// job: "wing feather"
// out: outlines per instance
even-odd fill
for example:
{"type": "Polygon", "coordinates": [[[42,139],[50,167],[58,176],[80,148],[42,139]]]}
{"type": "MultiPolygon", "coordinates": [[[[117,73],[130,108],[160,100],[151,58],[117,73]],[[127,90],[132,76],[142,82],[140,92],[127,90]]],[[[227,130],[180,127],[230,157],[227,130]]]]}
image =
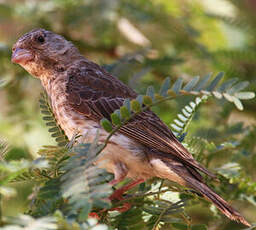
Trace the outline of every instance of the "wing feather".
{"type": "MultiPolygon", "coordinates": [[[[122,106],[125,98],[135,99],[137,95],[133,90],[129,88],[120,81],[108,73],[103,69],[94,63],[84,60],[67,71],[68,79],[66,90],[68,101],[72,108],[86,117],[99,122],[104,117],[110,120],[110,114],[122,106]]],[[[119,131],[124,134],[146,146],[154,150],[154,152],[160,152],[168,157],[170,155],[181,161],[190,168],[195,168],[203,172],[212,177],[216,177],[212,173],[195,161],[192,156],[176,138],[168,127],[151,111],[147,110],[137,115],[126,124],[119,131]]]]}

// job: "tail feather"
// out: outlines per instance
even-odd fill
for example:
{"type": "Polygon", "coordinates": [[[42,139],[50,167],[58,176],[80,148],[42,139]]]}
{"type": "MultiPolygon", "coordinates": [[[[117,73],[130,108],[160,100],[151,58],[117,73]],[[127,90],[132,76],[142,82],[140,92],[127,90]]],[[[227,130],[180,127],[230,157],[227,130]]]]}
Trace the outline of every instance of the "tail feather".
{"type": "Polygon", "coordinates": [[[171,170],[167,176],[164,174],[155,175],[163,178],[167,178],[172,181],[174,181],[182,185],[188,186],[201,194],[207,199],[213,203],[223,214],[232,220],[236,221],[250,227],[251,226],[245,219],[241,214],[234,209],[222,198],[217,194],[203,182],[203,179],[197,171],[198,168],[194,168],[190,166],[185,165],[183,162],[172,159],[169,157],[162,157],[161,159],[164,164],[171,170]]]}
{"type": "Polygon", "coordinates": [[[245,225],[250,227],[251,225],[247,222],[243,216],[234,209],[222,198],[212,190],[205,184],[193,178],[190,178],[186,180],[189,186],[190,187],[201,193],[205,198],[209,200],[225,215],[232,220],[239,222],[245,225]]]}

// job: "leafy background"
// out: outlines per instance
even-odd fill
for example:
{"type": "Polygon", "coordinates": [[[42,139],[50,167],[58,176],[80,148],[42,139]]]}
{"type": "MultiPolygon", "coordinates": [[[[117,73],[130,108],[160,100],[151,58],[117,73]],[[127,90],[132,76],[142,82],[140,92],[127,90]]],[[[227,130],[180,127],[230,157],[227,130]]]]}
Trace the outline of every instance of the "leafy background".
{"type": "MultiPolygon", "coordinates": [[[[6,161],[21,160],[10,166],[2,165],[1,185],[13,180],[5,174],[12,169],[20,174],[34,167],[45,168],[44,162],[30,162],[39,156],[42,145],[56,145],[55,141],[50,135],[40,113],[39,100],[42,89],[38,80],[31,77],[20,67],[10,62],[12,44],[24,33],[34,28],[42,27],[63,35],[77,45],[84,56],[102,65],[141,94],[145,94],[147,87],[152,84],[157,90],[167,75],[174,81],[181,76],[186,83],[195,76],[204,76],[210,72],[216,74],[220,71],[225,71],[225,80],[237,78],[241,81],[250,81],[247,91],[255,91],[256,57],[256,13],[256,4],[254,0],[206,0],[174,0],[170,1],[162,0],[76,0],[26,0],[3,0],[0,4],[0,66],[1,70],[0,81],[1,88],[0,93],[0,135],[3,149],[8,145],[4,152],[6,161]]],[[[208,100],[198,108],[187,130],[186,143],[195,157],[213,171],[217,172],[223,184],[212,184],[216,191],[232,203],[251,222],[256,222],[256,172],[255,167],[256,163],[255,140],[256,136],[255,115],[255,99],[244,102],[244,111],[238,111],[234,105],[225,101],[208,100]]],[[[5,216],[16,216],[31,209],[31,205],[38,183],[32,180],[11,183],[8,188],[3,187],[1,193],[3,195],[1,213],[5,216]]],[[[222,229],[242,229],[243,227],[229,221],[225,218],[216,216],[216,211],[206,202],[191,198],[185,208],[191,227],[195,229],[197,224],[206,224],[197,228],[222,229]]],[[[185,105],[194,100],[192,95],[158,105],[152,109],[168,124],[170,125],[185,105]]],[[[131,229],[126,221],[141,222],[130,217],[141,216],[137,208],[135,210],[113,218],[108,224],[123,229],[131,229]]],[[[174,222],[170,225],[162,227],[169,229],[186,229],[190,227],[174,222]]],[[[17,222],[29,222],[28,217],[22,216],[17,222]]],[[[43,219],[50,227],[44,229],[51,229],[51,219],[43,219]]],[[[61,213],[54,214],[62,221],[61,213]]],[[[150,221],[155,223],[154,214],[150,221]]],[[[147,228],[157,227],[149,224],[147,228]]],[[[140,225],[139,230],[147,227],[140,225]]],[[[59,185],[58,181],[50,182],[59,185]]]]}

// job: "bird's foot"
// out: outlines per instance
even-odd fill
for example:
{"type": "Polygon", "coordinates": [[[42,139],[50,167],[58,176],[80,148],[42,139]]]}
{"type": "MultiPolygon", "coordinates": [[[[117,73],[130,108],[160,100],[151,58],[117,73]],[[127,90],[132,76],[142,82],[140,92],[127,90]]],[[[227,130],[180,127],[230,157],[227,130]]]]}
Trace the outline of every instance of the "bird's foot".
{"type": "Polygon", "coordinates": [[[94,218],[98,220],[100,220],[100,219],[99,215],[95,212],[91,212],[91,214],[90,212],[88,216],[92,218],[94,218]]]}
{"type": "Polygon", "coordinates": [[[132,182],[127,184],[120,188],[114,191],[112,195],[108,198],[111,200],[123,200],[123,199],[122,195],[127,191],[131,189],[137,185],[142,183],[146,180],[142,179],[138,179],[140,180],[132,181],[132,182]]]}
{"type": "MultiPolygon", "coordinates": [[[[131,189],[137,185],[142,183],[146,180],[140,179],[139,180],[133,181],[130,183],[114,191],[112,195],[108,198],[112,201],[113,200],[120,200],[118,201],[124,200],[123,195],[125,192],[131,189]]],[[[131,207],[131,204],[129,203],[123,203],[121,207],[117,207],[110,210],[112,211],[115,210],[120,212],[124,212],[128,211],[131,207]]],[[[112,184],[113,182],[114,181],[110,182],[112,184]]]]}

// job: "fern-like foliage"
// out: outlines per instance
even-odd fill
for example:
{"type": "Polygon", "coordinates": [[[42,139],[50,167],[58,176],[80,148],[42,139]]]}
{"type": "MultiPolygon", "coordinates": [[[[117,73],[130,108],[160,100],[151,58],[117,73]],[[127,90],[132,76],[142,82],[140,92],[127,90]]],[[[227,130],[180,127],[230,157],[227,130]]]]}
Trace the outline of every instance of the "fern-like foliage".
{"type": "Polygon", "coordinates": [[[38,152],[38,153],[41,157],[35,160],[35,162],[43,160],[48,163],[47,164],[47,168],[40,169],[39,167],[35,167],[30,169],[31,170],[26,171],[17,177],[15,179],[16,182],[27,181],[32,181],[41,182],[46,181],[50,178],[55,178],[63,174],[64,171],[61,168],[65,162],[70,156],[68,150],[69,152],[69,148],[65,146],[61,147],[62,146],[52,146],[48,145],[50,146],[43,146],[38,152]]]}
{"type": "Polygon", "coordinates": [[[106,171],[95,166],[96,155],[99,150],[100,146],[97,145],[97,140],[93,143],[89,143],[78,145],[69,148],[56,146],[46,146],[38,152],[39,154],[49,162],[49,168],[42,171],[37,170],[39,174],[44,176],[44,182],[36,193],[30,212],[34,216],[39,217],[47,215],[53,215],[56,210],[63,210],[64,215],[72,219],[76,220],[80,223],[85,223],[88,219],[88,214],[94,209],[110,208],[110,203],[107,198],[111,193],[111,186],[105,181],[110,179],[106,171]]]}
{"type": "Polygon", "coordinates": [[[35,186],[34,191],[31,196],[32,200],[30,207],[29,214],[30,214],[35,217],[40,217],[44,216],[53,215],[54,214],[56,210],[65,210],[66,206],[63,198],[61,194],[60,189],[61,183],[59,178],[55,178],[51,179],[48,179],[45,183],[40,186],[35,186]]]}
{"type": "Polygon", "coordinates": [[[30,162],[26,160],[14,161],[4,162],[0,162],[0,180],[2,185],[18,180],[19,177],[30,171],[34,169],[40,169],[42,170],[47,168],[48,166],[47,161],[46,161],[43,159],[37,159],[37,160],[30,162]]]}
{"type": "Polygon", "coordinates": [[[109,214],[112,222],[108,223],[116,229],[121,229],[134,230],[145,229],[146,225],[145,221],[143,219],[143,210],[137,206],[138,204],[136,201],[136,207],[133,207],[129,210],[127,212],[119,213],[114,212],[109,214]]]}
{"type": "Polygon", "coordinates": [[[67,199],[70,205],[69,215],[76,216],[78,221],[81,222],[85,221],[88,217],[89,212],[94,208],[101,208],[105,209],[110,207],[110,201],[106,198],[112,193],[111,186],[105,181],[110,179],[108,175],[105,170],[101,169],[94,165],[97,155],[97,153],[101,147],[97,145],[97,140],[93,143],[81,144],[73,149],[75,155],[71,157],[63,169],[67,172],[61,177],[62,186],[61,184],[61,191],[64,198],[67,199]]]}
{"type": "Polygon", "coordinates": [[[116,203],[112,201],[112,205],[115,207],[128,202],[131,204],[132,208],[125,212],[118,213],[116,212],[108,212],[103,216],[104,220],[107,224],[112,226],[118,229],[160,229],[161,225],[168,224],[175,222],[182,222],[183,218],[182,220],[179,215],[184,213],[185,199],[178,199],[178,201],[171,202],[170,197],[174,195],[178,196],[172,192],[172,189],[165,186],[163,187],[158,183],[159,179],[155,179],[156,183],[145,184],[138,189],[129,192],[127,196],[122,200],[116,203]],[[175,218],[172,216],[174,215],[178,216],[175,218]]]}
{"type": "Polygon", "coordinates": [[[165,101],[173,99],[179,96],[188,95],[193,95],[202,97],[205,96],[209,97],[212,96],[218,99],[225,99],[230,102],[234,103],[234,105],[240,110],[244,109],[241,100],[251,99],[255,97],[255,92],[243,92],[242,90],[246,88],[249,84],[247,81],[237,82],[237,78],[227,80],[221,84],[220,83],[223,77],[223,72],[219,72],[212,81],[210,80],[212,74],[208,74],[201,79],[197,76],[190,80],[187,84],[183,85],[183,78],[178,78],[170,87],[170,78],[166,78],[161,87],[158,93],[156,94],[153,86],[148,87],[146,95],[140,95],[135,99],[131,100],[127,99],[124,102],[122,107],[118,110],[111,114],[111,122],[104,118],[101,120],[101,124],[107,132],[116,132],[121,126],[138,113],[144,111],[153,106],[165,101]],[[116,128],[113,131],[113,126],[116,128]]]}
{"type": "Polygon", "coordinates": [[[99,224],[97,219],[90,218],[86,223],[82,223],[80,224],[74,221],[68,221],[65,217],[60,211],[56,211],[53,216],[47,216],[39,218],[35,218],[31,216],[27,215],[19,215],[18,217],[12,218],[8,218],[7,222],[9,223],[4,227],[0,227],[1,230],[58,230],[56,229],[63,230],[105,230],[109,229],[106,225],[100,224],[99,224]]]}
{"type": "Polygon", "coordinates": [[[147,226],[151,229],[158,229],[161,225],[161,223],[171,223],[175,222],[180,221],[178,218],[176,219],[173,218],[173,214],[179,213],[182,212],[185,205],[184,201],[180,200],[180,201],[174,203],[167,200],[164,200],[160,199],[162,200],[157,200],[154,202],[154,206],[150,205],[144,205],[143,210],[151,215],[150,219],[147,222],[147,226]]]}
{"type": "Polygon", "coordinates": [[[42,93],[41,96],[41,98],[39,100],[41,112],[43,116],[43,120],[46,121],[46,125],[50,127],[48,131],[53,134],[50,135],[53,137],[54,137],[59,146],[64,146],[68,144],[68,139],[64,132],[57,123],[47,96],[46,93],[42,93]]]}
{"type": "Polygon", "coordinates": [[[107,225],[101,224],[100,224],[96,218],[89,218],[86,222],[80,223],[77,222],[71,219],[67,219],[59,210],[55,212],[54,217],[57,218],[58,225],[58,229],[63,230],[104,230],[111,229],[106,226],[107,225]]]}
{"type": "Polygon", "coordinates": [[[9,220],[10,224],[4,227],[0,228],[0,229],[5,230],[29,230],[54,230],[58,229],[56,218],[52,217],[43,217],[38,219],[34,219],[34,218],[28,215],[20,215],[19,217],[15,218],[13,218],[9,220]]]}
{"type": "Polygon", "coordinates": [[[64,147],[58,146],[43,146],[43,148],[38,151],[38,154],[42,157],[47,160],[50,166],[51,166],[49,171],[48,169],[48,175],[52,177],[52,176],[55,177],[62,174],[63,170],[61,169],[63,165],[64,165],[66,160],[70,157],[69,148],[65,146],[64,147]]]}
{"type": "Polygon", "coordinates": [[[175,118],[173,122],[171,125],[174,135],[180,139],[181,138],[183,138],[183,136],[187,129],[189,124],[191,121],[193,117],[193,116],[201,103],[207,100],[208,96],[205,96],[205,94],[202,98],[198,97],[196,97],[195,101],[192,101],[181,110],[181,113],[178,114],[176,120],[175,118]]]}

